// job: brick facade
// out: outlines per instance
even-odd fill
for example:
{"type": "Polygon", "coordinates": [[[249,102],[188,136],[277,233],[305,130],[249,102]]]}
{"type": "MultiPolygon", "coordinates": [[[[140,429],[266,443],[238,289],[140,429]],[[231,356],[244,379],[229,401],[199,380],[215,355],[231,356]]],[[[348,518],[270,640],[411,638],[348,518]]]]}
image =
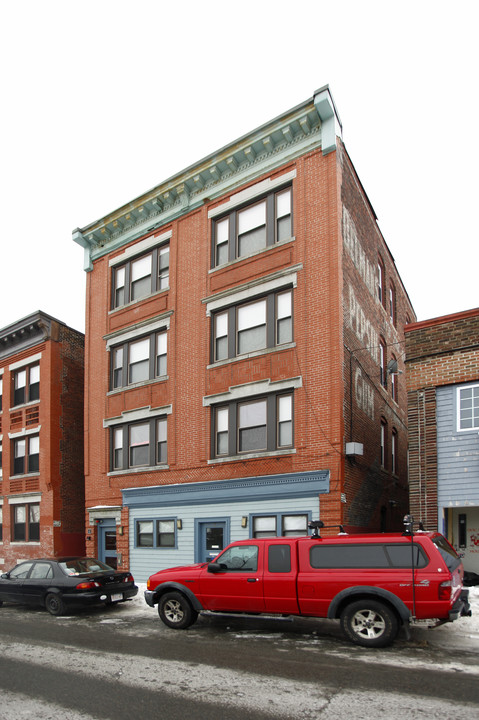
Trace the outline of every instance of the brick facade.
{"type": "MultiPolygon", "coordinates": [[[[391,255],[378,228],[373,211],[340,139],[326,152],[320,143],[328,128],[315,100],[304,104],[174,178],[102,220],[75,232],[74,239],[88,250],[86,334],[85,460],[87,536],[98,542],[99,522],[115,520],[119,564],[127,568],[137,538],[131,537],[132,521],[122,504],[125,489],[274,477],[289,479],[317,471],[328,477],[328,492],[317,498],[313,510],[327,525],[343,523],[353,532],[365,529],[396,529],[407,507],[406,430],[406,390],[395,369],[397,397],[380,383],[379,340],[384,337],[386,363],[397,358],[399,372],[403,372],[403,324],[415,316],[391,255]],[[229,419],[236,402],[272,397],[274,393],[292,395],[292,447],[265,452],[236,453],[215,457],[215,411],[229,402],[229,419]],[[213,357],[215,316],[222,310],[271,296],[271,306],[282,291],[292,291],[292,341],[218,361],[213,357]],[[218,265],[212,261],[216,221],[240,211],[268,198],[288,187],[292,196],[292,236],[218,265]],[[167,418],[167,464],[144,468],[115,469],[115,431],[122,432],[123,425],[158,417],[167,418]],[[120,344],[130,352],[132,343],[152,331],[165,330],[168,339],[167,376],[112,388],[113,356],[120,344]],[[116,267],[134,273],[129,263],[156,245],[169,248],[169,285],[138,300],[114,307],[116,267]],[[378,256],[384,264],[384,303],[378,299],[378,256]],[[363,443],[364,456],[345,456],[348,442],[363,443]],[[380,453],[381,417],[388,423],[383,458],[380,453]],[[391,433],[396,432],[396,468],[392,468],[391,433]],[[389,288],[394,288],[394,320],[388,311],[389,288]]],[[[123,462],[131,462],[121,445],[123,462]]]]}
{"type": "Polygon", "coordinates": [[[84,553],[84,521],[83,427],[84,335],[43,313],[38,312],[0,331],[0,378],[3,390],[0,417],[0,437],[2,444],[0,495],[2,510],[2,536],[0,544],[0,562],[6,569],[22,559],[84,553]]]}

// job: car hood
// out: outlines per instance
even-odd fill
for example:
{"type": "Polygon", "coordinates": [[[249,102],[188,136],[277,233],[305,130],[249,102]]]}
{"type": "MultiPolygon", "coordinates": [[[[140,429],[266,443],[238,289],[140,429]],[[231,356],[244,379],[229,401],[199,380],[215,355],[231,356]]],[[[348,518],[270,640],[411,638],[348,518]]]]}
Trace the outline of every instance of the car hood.
{"type": "Polygon", "coordinates": [[[183,575],[191,575],[196,576],[201,569],[205,567],[206,563],[196,563],[198,564],[183,566],[178,566],[165,569],[159,571],[153,574],[160,581],[167,579],[168,575],[172,573],[177,577],[180,573],[183,575]]]}

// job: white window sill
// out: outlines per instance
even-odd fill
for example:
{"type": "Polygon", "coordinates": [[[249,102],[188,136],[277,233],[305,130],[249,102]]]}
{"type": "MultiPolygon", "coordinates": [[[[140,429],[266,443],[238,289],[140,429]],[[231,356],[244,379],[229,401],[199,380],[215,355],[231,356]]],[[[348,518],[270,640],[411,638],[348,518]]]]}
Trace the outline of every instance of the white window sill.
{"type": "Polygon", "coordinates": [[[246,453],[239,455],[220,457],[208,460],[208,464],[219,464],[229,462],[236,462],[251,459],[257,459],[273,457],[278,457],[287,455],[296,454],[296,448],[286,448],[288,449],[278,450],[270,452],[266,452],[246,453]]]}
{"type": "Polygon", "coordinates": [[[123,470],[117,470],[108,472],[107,475],[108,477],[121,476],[142,473],[169,470],[169,465],[165,465],[149,466],[144,466],[136,468],[130,468],[123,470]]]}

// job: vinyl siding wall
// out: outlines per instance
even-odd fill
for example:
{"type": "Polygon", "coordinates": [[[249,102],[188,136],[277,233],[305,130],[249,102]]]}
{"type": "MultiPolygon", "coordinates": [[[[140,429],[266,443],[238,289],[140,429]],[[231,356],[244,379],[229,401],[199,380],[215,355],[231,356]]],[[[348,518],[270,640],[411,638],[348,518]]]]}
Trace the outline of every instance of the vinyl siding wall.
{"type": "Polygon", "coordinates": [[[479,505],[479,430],[463,431],[457,431],[457,388],[466,386],[451,385],[437,388],[437,443],[438,465],[438,505],[443,507],[452,506],[479,505]]]}
{"type": "Polygon", "coordinates": [[[251,514],[271,515],[276,513],[289,514],[308,514],[310,519],[315,520],[319,519],[318,508],[318,495],[307,498],[288,498],[287,503],[283,500],[271,500],[231,503],[202,505],[157,506],[130,508],[130,569],[137,582],[145,582],[152,573],[165,568],[195,563],[195,551],[198,546],[199,538],[195,537],[195,521],[209,520],[227,521],[225,545],[237,540],[249,538],[252,531],[251,514]],[[135,520],[158,518],[178,518],[182,520],[182,529],[176,531],[176,548],[135,548],[135,520]],[[241,519],[244,515],[248,517],[248,528],[241,528],[241,519]]]}

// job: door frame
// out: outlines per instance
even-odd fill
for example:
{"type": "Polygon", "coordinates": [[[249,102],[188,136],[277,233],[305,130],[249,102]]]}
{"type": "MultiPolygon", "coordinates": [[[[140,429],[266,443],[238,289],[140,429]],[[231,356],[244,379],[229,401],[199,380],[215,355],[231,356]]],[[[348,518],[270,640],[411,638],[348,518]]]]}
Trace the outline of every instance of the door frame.
{"type": "Polygon", "coordinates": [[[201,555],[202,545],[202,526],[209,523],[224,523],[225,527],[224,536],[224,548],[231,542],[230,537],[230,524],[231,518],[227,516],[222,516],[218,517],[195,518],[194,545],[194,563],[204,562],[201,555]]]}
{"type": "MultiPolygon", "coordinates": [[[[102,562],[108,564],[106,560],[105,543],[105,537],[106,531],[110,531],[114,529],[116,534],[116,522],[115,518],[98,518],[97,521],[97,525],[98,535],[97,539],[98,551],[98,559],[102,562]]],[[[118,558],[118,549],[116,552],[116,558],[118,558]]]]}

